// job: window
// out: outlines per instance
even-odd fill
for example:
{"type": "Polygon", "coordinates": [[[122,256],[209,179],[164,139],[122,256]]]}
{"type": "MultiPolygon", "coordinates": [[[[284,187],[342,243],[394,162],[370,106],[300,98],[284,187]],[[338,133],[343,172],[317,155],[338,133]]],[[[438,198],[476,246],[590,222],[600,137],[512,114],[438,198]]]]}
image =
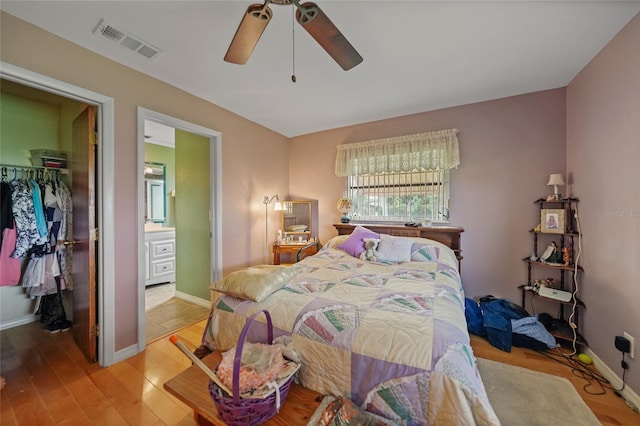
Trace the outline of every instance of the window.
{"type": "Polygon", "coordinates": [[[347,198],[352,199],[353,205],[350,216],[355,220],[370,221],[384,220],[389,221],[448,221],[449,187],[448,170],[389,173],[375,175],[355,175],[347,177],[347,198]]]}
{"type": "Polygon", "coordinates": [[[354,202],[350,213],[351,219],[363,221],[412,221],[423,222],[430,221],[449,222],[449,202],[450,196],[449,169],[459,166],[459,153],[456,129],[350,144],[339,145],[336,163],[336,174],[346,178],[346,196],[354,202]]]}

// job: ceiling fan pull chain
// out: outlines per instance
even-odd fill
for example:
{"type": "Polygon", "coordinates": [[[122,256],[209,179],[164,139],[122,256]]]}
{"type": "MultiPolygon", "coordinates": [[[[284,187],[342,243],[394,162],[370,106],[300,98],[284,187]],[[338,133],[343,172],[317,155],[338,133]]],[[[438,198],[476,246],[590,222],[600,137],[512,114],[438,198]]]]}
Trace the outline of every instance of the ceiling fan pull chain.
{"type": "Polygon", "coordinates": [[[292,74],[291,79],[294,84],[297,80],[295,73],[295,10],[296,9],[292,8],[292,60],[292,74]]]}

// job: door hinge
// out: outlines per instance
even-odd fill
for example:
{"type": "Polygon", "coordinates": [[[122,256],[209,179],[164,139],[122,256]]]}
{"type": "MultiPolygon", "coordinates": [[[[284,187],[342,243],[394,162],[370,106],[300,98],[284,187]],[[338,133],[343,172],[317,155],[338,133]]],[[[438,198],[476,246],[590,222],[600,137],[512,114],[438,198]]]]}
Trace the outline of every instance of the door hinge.
{"type": "Polygon", "coordinates": [[[98,145],[98,137],[97,132],[92,132],[90,135],[90,143],[93,145],[98,145]]]}
{"type": "Polygon", "coordinates": [[[99,229],[97,228],[95,228],[90,230],[90,235],[89,237],[90,241],[98,241],[99,239],[99,229]]]}
{"type": "Polygon", "coordinates": [[[100,328],[99,324],[96,324],[91,327],[90,334],[93,337],[98,337],[100,334],[100,328]]]}

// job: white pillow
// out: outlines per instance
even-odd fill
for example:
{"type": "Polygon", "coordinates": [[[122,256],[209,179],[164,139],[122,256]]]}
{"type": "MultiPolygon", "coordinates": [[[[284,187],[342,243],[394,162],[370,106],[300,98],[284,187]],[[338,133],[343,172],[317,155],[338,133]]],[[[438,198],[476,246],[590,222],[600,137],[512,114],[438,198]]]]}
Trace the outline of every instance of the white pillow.
{"type": "Polygon", "coordinates": [[[380,242],[377,250],[378,260],[398,262],[411,262],[411,252],[413,241],[408,238],[391,236],[386,234],[380,234],[380,242]]]}

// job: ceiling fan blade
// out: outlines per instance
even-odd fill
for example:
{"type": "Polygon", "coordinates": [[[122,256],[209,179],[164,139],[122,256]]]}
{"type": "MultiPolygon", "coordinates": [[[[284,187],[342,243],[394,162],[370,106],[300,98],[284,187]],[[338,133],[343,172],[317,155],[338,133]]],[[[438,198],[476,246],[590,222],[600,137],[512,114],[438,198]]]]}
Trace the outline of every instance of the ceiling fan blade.
{"type": "Polygon", "coordinates": [[[363,61],[362,57],[342,34],[332,22],[316,4],[312,2],[308,2],[300,5],[295,2],[297,9],[296,14],[296,18],[299,23],[320,45],[345,71],[354,67],[363,61]]]}
{"type": "Polygon", "coordinates": [[[272,12],[267,3],[263,4],[252,4],[246,11],[224,58],[226,62],[238,64],[245,64],[252,53],[256,45],[272,16],[272,12]]]}

